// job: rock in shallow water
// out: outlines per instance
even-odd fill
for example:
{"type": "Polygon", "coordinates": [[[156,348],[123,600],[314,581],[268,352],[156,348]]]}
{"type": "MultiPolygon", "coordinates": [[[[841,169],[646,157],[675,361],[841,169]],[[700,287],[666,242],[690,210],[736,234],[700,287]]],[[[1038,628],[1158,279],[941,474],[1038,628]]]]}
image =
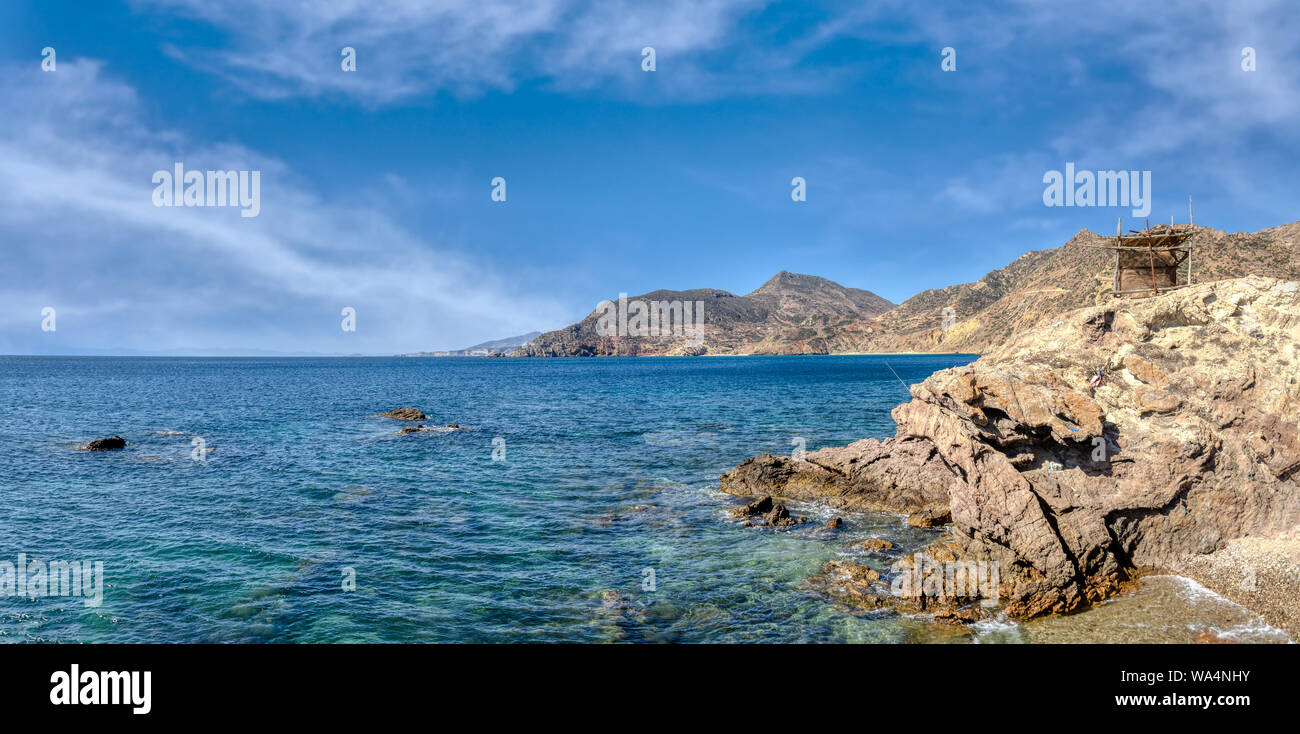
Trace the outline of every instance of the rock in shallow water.
{"type": "Polygon", "coordinates": [[[782,527],[788,527],[809,522],[805,517],[792,518],[786,506],[780,503],[775,503],[771,496],[764,496],[743,506],[731,509],[732,514],[737,517],[746,517],[761,516],[761,523],[751,519],[747,519],[744,524],[747,528],[757,525],[764,525],[775,528],[782,527]]]}
{"type": "Polygon", "coordinates": [[[412,408],[402,407],[387,412],[376,414],[380,417],[384,417],[398,420],[415,421],[422,421],[428,418],[422,411],[412,408]]]}
{"type": "Polygon", "coordinates": [[[114,436],[90,441],[85,447],[85,450],[92,451],[103,451],[121,449],[127,445],[125,441],[120,436],[114,436]]]}

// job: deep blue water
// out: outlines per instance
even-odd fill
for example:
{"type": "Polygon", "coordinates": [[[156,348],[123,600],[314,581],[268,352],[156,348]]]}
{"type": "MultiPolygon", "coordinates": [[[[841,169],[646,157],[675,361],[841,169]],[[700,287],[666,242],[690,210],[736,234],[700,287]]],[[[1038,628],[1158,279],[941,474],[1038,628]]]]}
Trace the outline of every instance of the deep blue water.
{"type": "MultiPolygon", "coordinates": [[[[907,641],[925,637],[920,623],[894,617],[855,616],[807,593],[799,584],[855,540],[880,534],[909,548],[932,539],[894,516],[850,516],[847,532],[831,533],[817,524],[781,532],[740,527],[725,514],[738,500],[717,492],[717,475],[754,453],[790,453],[797,437],[811,449],[894,432],[889,410],[909,397],[887,363],[909,384],[974,356],[843,357],[662,359],[369,359],[0,358],[0,560],[102,560],[106,581],[102,606],[88,609],[79,598],[0,598],[0,641],[126,642],[907,641]],[[471,430],[391,436],[401,424],[372,414],[400,406],[420,407],[434,424],[459,423],[471,430]],[[116,433],[130,442],[123,452],[85,452],[77,446],[116,433]],[[196,462],[192,442],[196,437],[215,450],[196,462]],[[505,459],[493,460],[494,438],[504,438],[505,459]],[[342,589],[348,568],[355,570],[356,590],[342,589]],[[654,591],[643,590],[648,569],[654,569],[654,591]]],[[[802,505],[801,513],[826,520],[826,510],[802,505]]]]}

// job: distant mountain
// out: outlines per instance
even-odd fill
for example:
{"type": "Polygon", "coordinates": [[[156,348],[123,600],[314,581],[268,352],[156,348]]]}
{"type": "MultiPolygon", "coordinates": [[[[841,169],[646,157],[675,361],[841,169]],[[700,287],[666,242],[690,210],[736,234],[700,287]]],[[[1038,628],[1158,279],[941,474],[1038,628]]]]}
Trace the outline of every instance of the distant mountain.
{"type": "Polygon", "coordinates": [[[508,353],[540,336],[541,332],[534,331],[526,334],[488,341],[458,350],[413,353],[406,356],[462,357],[473,356],[494,356],[508,353]]]}
{"type": "Polygon", "coordinates": [[[458,351],[466,352],[487,351],[503,351],[513,349],[528,343],[542,334],[542,332],[534,331],[526,334],[488,341],[458,351]]]}
{"type": "MultiPolygon", "coordinates": [[[[1083,229],[1061,247],[1028,252],[977,281],[919,293],[897,306],[869,291],[848,288],[820,277],[782,272],[753,292],[741,297],[722,290],[654,291],[626,301],[704,302],[703,337],[692,340],[683,335],[638,336],[598,335],[599,309],[574,325],[543,334],[512,356],[578,356],[720,354],[788,354],[946,352],[984,353],[1023,331],[1072,309],[1107,302],[1111,297],[1113,254],[1086,246],[1104,244],[1107,238],[1083,229]]],[[[1300,221],[1251,233],[1233,234],[1203,227],[1192,239],[1195,283],[1254,275],[1300,280],[1300,221]]]]}
{"type": "Polygon", "coordinates": [[[610,356],[712,354],[789,354],[826,353],[832,350],[834,335],[846,328],[879,315],[893,308],[895,304],[868,291],[849,288],[819,277],[782,271],[751,293],[741,296],[717,289],[661,290],[627,298],[624,302],[610,301],[613,312],[599,308],[578,323],[544,334],[514,352],[514,356],[610,356]],[[670,316],[657,321],[660,334],[638,335],[636,328],[636,303],[670,316]],[[618,325],[624,317],[631,329],[599,329],[601,317],[606,317],[609,325],[618,325]],[[700,324],[702,334],[664,326],[682,324],[684,313],[686,325],[700,324]]]}

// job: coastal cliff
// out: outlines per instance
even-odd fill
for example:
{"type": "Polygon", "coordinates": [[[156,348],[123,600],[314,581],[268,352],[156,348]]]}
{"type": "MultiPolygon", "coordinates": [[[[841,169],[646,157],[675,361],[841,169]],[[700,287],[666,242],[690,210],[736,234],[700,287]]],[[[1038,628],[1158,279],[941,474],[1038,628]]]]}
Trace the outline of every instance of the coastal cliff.
{"type": "MultiPolygon", "coordinates": [[[[1240,538],[1294,538],[1300,519],[1300,437],[1294,417],[1300,412],[1300,284],[1260,276],[1200,284],[1142,300],[1121,300],[1076,310],[1022,333],[969,365],[941,371],[911,388],[912,400],[894,409],[896,436],[807,453],[805,460],[767,456],[750,459],[721,477],[725,492],[823,500],[835,506],[951,520],[951,545],[963,560],[998,561],[1003,610],[1014,618],[1069,612],[1114,595],[1126,581],[1148,570],[1191,569],[1240,538]]],[[[1295,577],[1289,587],[1233,596],[1247,606],[1267,614],[1267,596],[1295,599],[1295,577]]]]}

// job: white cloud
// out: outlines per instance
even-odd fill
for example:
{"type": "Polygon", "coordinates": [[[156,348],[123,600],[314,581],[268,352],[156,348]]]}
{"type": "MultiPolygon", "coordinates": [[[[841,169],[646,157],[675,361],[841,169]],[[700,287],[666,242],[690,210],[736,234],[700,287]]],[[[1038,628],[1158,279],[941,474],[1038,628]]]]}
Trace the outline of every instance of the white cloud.
{"type": "Polygon", "coordinates": [[[0,200],[0,231],[5,231],[7,257],[0,298],[0,349],[20,351],[49,344],[52,338],[76,347],[139,349],[250,347],[283,351],[385,352],[464,344],[563,322],[567,313],[547,300],[521,297],[467,258],[409,233],[368,202],[325,200],[281,161],[235,144],[209,144],[147,126],[132,88],[113,80],[96,61],[60,61],[57,72],[45,73],[25,67],[0,67],[0,185],[8,192],[0,200]],[[243,219],[235,208],[160,208],[152,205],[152,171],[169,168],[178,160],[191,169],[262,170],[261,215],[243,219]],[[46,305],[59,309],[58,335],[40,335],[38,313],[46,305]],[[343,305],[358,309],[358,331],[345,335],[338,326],[343,305]]]}

